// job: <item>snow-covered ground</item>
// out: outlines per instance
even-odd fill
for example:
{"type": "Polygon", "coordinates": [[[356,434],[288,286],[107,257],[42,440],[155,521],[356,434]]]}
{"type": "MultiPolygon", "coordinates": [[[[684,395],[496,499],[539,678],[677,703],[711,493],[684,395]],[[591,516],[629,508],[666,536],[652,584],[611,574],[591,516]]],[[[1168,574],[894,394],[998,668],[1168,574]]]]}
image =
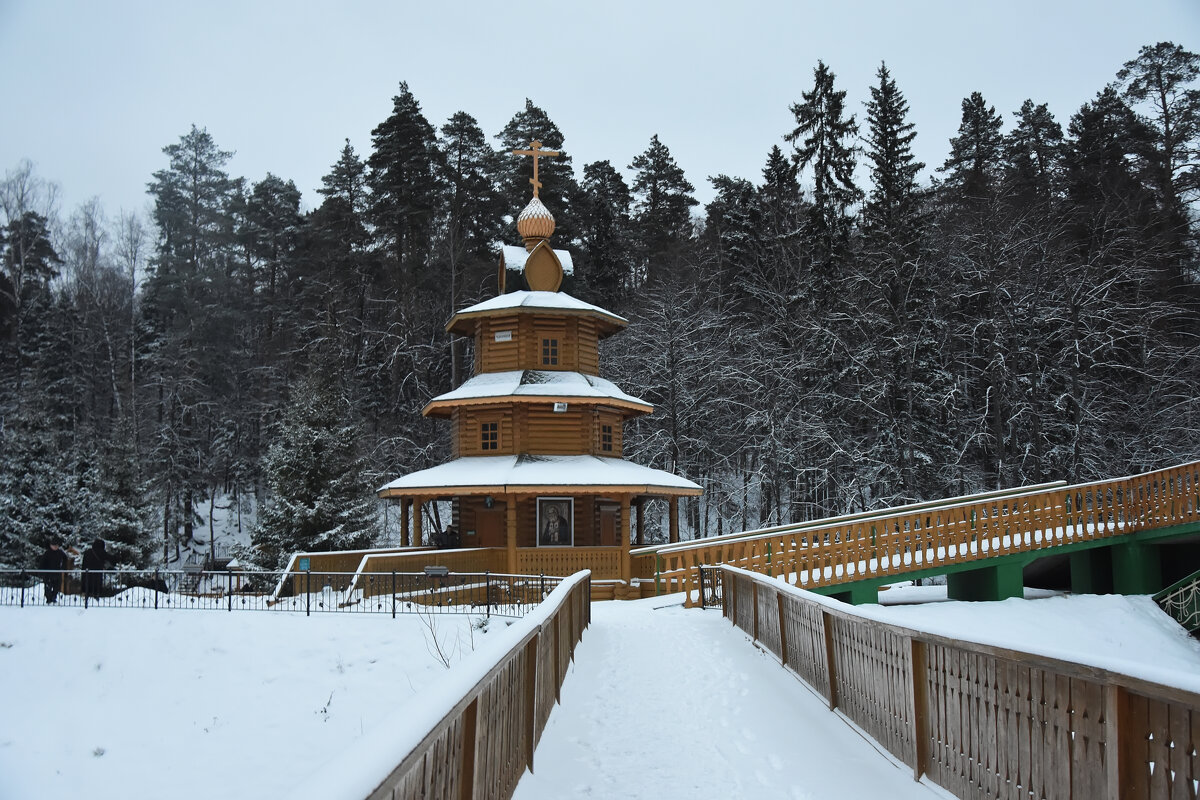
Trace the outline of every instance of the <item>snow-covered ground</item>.
{"type": "MultiPolygon", "coordinates": [[[[438,616],[438,634],[460,667],[448,671],[431,653],[430,630],[415,616],[208,612],[105,608],[0,608],[0,673],[5,691],[0,723],[0,798],[67,797],[81,790],[98,799],[165,795],[180,798],[283,796],[317,773],[378,766],[372,743],[386,743],[443,687],[456,689],[456,674],[504,651],[511,629],[494,617],[487,634],[471,628],[471,617],[438,616]]],[[[909,769],[896,763],[714,611],[684,610],[679,597],[593,604],[593,615],[536,754],[534,775],[526,775],[516,791],[519,798],[609,797],[936,798],[940,791],[912,781],[909,769]]],[[[967,639],[974,638],[1094,663],[1200,691],[1200,645],[1182,633],[1144,597],[1078,597],[859,608],[868,615],[967,639]]],[[[919,587],[914,594],[936,594],[945,587],[919,587]]],[[[884,594],[897,601],[905,590],[892,589],[884,594]]]]}
{"type": "MultiPolygon", "coordinates": [[[[176,798],[273,797],[284,795],[295,782],[385,725],[403,725],[405,703],[450,673],[433,652],[434,631],[416,616],[274,613],[94,608],[0,607],[0,676],[3,688],[3,710],[0,714],[0,798],[58,798],[84,794],[96,800],[159,796],[176,798]]],[[[472,627],[478,617],[439,614],[432,618],[441,648],[454,664],[494,634],[472,627]]],[[[506,620],[493,617],[487,629],[503,629],[506,620]]]]}

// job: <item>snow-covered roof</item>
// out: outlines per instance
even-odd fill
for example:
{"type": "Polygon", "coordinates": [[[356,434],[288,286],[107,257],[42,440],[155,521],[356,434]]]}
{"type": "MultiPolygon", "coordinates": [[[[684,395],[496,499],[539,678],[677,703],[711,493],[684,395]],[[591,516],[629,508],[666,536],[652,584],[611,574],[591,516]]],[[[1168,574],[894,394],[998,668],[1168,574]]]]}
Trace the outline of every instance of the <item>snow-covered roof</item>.
{"type": "Polygon", "coordinates": [[[643,466],[617,458],[606,458],[588,455],[553,456],[547,455],[505,455],[459,458],[435,467],[408,474],[385,485],[378,490],[380,495],[404,494],[414,490],[484,488],[500,492],[528,487],[587,487],[592,490],[614,487],[650,492],[662,491],[668,494],[698,495],[703,491],[698,484],[666,471],[643,466]]]}
{"type": "Polygon", "coordinates": [[[627,320],[604,309],[577,299],[570,295],[562,292],[536,291],[519,290],[494,297],[458,311],[455,315],[455,319],[463,316],[497,312],[506,310],[517,311],[551,310],[581,312],[586,312],[601,315],[622,326],[627,325],[627,320]]]}
{"type": "Polygon", "coordinates": [[[652,406],[639,398],[626,394],[616,384],[600,377],[577,372],[530,370],[517,370],[477,374],[454,390],[434,398],[426,408],[426,413],[434,406],[443,403],[506,397],[556,397],[591,399],[606,399],[644,407],[647,414],[652,410],[652,406]]]}
{"type": "MultiPolygon", "coordinates": [[[[501,245],[501,256],[507,269],[523,270],[529,254],[525,247],[521,246],[501,245]]],[[[559,261],[565,274],[573,274],[573,262],[570,253],[565,250],[552,249],[559,261]]]]}

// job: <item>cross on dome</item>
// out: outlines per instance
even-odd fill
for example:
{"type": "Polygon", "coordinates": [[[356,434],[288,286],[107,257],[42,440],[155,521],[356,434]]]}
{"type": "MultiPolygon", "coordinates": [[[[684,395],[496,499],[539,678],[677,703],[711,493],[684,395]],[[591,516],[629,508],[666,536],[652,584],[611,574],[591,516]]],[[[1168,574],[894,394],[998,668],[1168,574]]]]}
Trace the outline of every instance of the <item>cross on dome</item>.
{"type": "Polygon", "coordinates": [[[531,144],[529,150],[512,150],[515,155],[532,156],[533,160],[533,178],[529,181],[533,186],[533,196],[538,198],[539,189],[542,185],[538,178],[538,157],[551,157],[561,155],[561,151],[551,151],[542,149],[542,143],[538,140],[534,140],[531,144]]]}

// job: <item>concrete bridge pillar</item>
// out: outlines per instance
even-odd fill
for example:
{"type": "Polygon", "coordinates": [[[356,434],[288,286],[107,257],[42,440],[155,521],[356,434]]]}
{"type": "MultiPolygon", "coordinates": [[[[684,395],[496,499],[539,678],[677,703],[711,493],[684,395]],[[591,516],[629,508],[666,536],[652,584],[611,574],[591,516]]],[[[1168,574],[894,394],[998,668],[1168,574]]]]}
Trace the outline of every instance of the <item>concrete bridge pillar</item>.
{"type": "Polygon", "coordinates": [[[949,598],[955,600],[992,601],[1023,596],[1023,579],[1022,564],[1014,560],[1007,563],[947,574],[947,593],[949,598]]]}
{"type": "Polygon", "coordinates": [[[834,599],[854,605],[876,603],[878,602],[878,587],[873,585],[851,584],[842,591],[831,592],[828,596],[834,599]]]}
{"type": "Polygon", "coordinates": [[[1069,557],[1070,569],[1070,588],[1073,593],[1082,594],[1105,594],[1113,592],[1113,582],[1114,570],[1111,550],[1107,547],[1097,547],[1070,553],[1069,557]]]}

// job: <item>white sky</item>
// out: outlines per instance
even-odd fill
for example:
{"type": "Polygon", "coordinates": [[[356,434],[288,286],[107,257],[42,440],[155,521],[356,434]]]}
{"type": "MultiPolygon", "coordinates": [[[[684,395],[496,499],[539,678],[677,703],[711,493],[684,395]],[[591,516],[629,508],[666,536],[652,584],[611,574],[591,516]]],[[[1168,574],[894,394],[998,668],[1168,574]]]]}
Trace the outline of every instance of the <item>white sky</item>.
{"type": "Polygon", "coordinates": [[[1200,49],[1200,3],[1195,0],[1008,0],[986,3],[963,0],[823,0],[819,2],[652,2],[648,0],[539,4],[530,11],[495,2],[232,2],[0,0],[0,170],[11,170],[22,157],[32,159],[39,175],[62,185],[64,211],[97,194],[107,211],[146,209],[145,183],[167,162],[161,151],[196,123],[208,129],[222,149],[237,151],[229,171],[255,182],[269,171],[298,183],[308,208],[319,198],[314,191],[348,137],[364,158],[370,151],[370,130],[387,116],[399,81],[407,80],[430,122],[439,128],[454,111],[467,110],[492,137],[531,97],[561,128],[578,174],[588,162],[607,158],[623,170],[657,132],[706,202],[713,195],[706,176],[724,173],[758,181],[768,150],[794,126],[788,106],[810,87],[817,58],[829,63],[860,122],[879,61],[885,60],[911,106],[918,156],[932,167],[941,165],[960,118],[962,98],[976,89],[1008,119],[1026,97],[1048,104],[1062,124],[1145,45],[1168,39],[1193,51],[1200,49]]]}

